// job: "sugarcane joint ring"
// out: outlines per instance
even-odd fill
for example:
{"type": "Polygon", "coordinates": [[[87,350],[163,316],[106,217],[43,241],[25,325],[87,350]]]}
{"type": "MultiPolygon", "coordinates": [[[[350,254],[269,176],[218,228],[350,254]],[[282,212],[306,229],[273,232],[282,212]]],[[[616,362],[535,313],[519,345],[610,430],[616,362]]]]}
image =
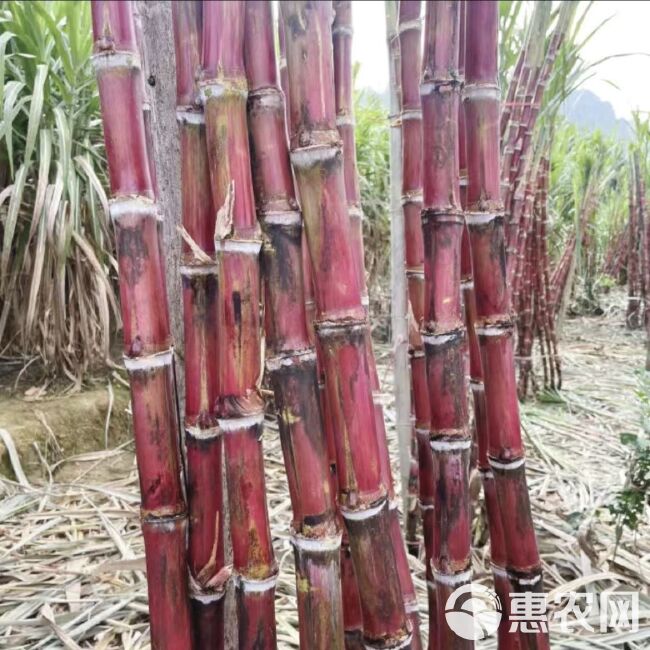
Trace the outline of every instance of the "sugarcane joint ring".
{"type": "Polygon", "coordinates": [[[452,206],[448,206],[443,208],[423,208],[421,215],[422,225],[425,226],[430,224],[434,225],[443,224],[451,224],[464,225],[464,215],[462,211],[452,206]]]}
{"type": "Polygon", "coordinates": [[[182,507],[174,506],[163,507],[153,510],[140,509],[140,520],[142,525],[151,526],[161,530],[172,530],[176,528],[178,524],[187,523],[187,512],[183,503],[182,507]]]}
{"type": "Polygon", "coordinates": [[[322,339],[334,340],[339,339],[348,339],[351,335],[356,338],[360,336],[365,336],[368,326],[366,318],[347,318],[340,321],[315,321],[314,326],[318,336],[322,339]]]}
{"type": "Polygon", "coordinates": [[[105,49],[94,54],[91,58],[92,64],[96,72],[100,73],[107,70],[119,68],[123,68],[137,70],[141,68],[140,58],[135,52],[129,51],[119,51],[112,49],[105,49]]]}
{"type": "Polygon", "coordinates": [[[359,504],[358,508],[352,509],[348,508],[342,505],[340,507],[340,511],[344,519],[349,522],[353,522],[366,520],[378,515],[385,506],[388,500],[385,494],[378,499],[367,504],[359,504]]]}

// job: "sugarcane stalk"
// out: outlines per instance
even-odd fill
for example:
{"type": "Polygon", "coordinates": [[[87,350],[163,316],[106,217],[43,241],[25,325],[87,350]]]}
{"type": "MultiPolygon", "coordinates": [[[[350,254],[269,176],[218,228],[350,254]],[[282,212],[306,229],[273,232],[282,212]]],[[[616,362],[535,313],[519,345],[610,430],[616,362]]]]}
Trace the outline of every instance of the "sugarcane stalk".
{"type": "Polygon", "coordinates": [[[201,52],[202,8],[199,2],[173,3],[172,11],[176,57],[177,117],[180,133],[182,218],[184,237],[181,269],[185,341],[185,431],[189,512],[188,556],[196,648],[224,648],[224,595],[229,572],[224,566],[224,520],[222,477],[223,440],[216,413],[217,389],[217,322],[218,269],[214,256],[214,232],[216,215],[212,202],[207,154],[204,116],[197,83],[201,52]]]}
{"type": "MultiPolygon", "coordinates": [[[[485,1],[467,3],[466,83],[464,91],[468,179],[466,219],[469,227],[473,262],[477,312],[476,329],[481,349],[488,420],[488,459],[493,473],[503,528],[507,575],[517,592],[542,591],[542,573],[531,513],[525,473],[525,457],[521,434],[513,358],[513,325],[510,315],[510,295],[506,284],[504,216],[500,193],[499,116],[500,93],[498,83],[498,3],[485,1]]],[[[520,633],[521,648],[549,648],[548,633],[542,630],[536,633],[520,633]]]]}
{"type": "Polygon", "coordinates": [[[143,103],[141,71],[134,28],[131,2],[100,1],[91,4],[94,41],[93,63],[96,69],[105,139],[111,196],[110,215],[115,228],[124,342],[124,360],[130,382],[132,411],[141,498],[141,522],[145,547],[152,647],[158,649],[192,649],[186,550],[187,514],[184,490],[172,349],[161,242],[161,219],[156,205],[142,110],[143,103]]]}
{"type": "Polygon", "coordinates": [[[461,302],[461,243],[464,224],[460,203],[458,122],[461,80],[459,70],[460,2],[427,2],[426,7],[421,86],[423,149],[423,192],[422,223],[425,273],[424,316],[421,326],[426,358],[429,401],[431,405],[430,444],[433,455],[433,471],[435,491],[435,529],[433,555],[431,560],[437,600],[437,641],[440,648],[473,648],[473,641],[461,638],[446,624],[444,613],[447,600],[453,591],[471,582],[469,470],[471,443],[468,418],[467,385],[465,377],[465,355],[466,335],[461,302]]]}
{"type": "MultiPolygon", "coordinates": [[[[351,246],[367,319],[369,319],[369,308],[368,291],[365,278],[363,229],[363,216],[357,170],[352,81],[352,6],[350,0],[335,0],[333,4],[335,15],[332,29],[336,123],[343,145],[343,160],[346,198],[350,220],[351,246]]],[[[381,481],[388,489],[391,536],[406,611],[412,627],[412,645],[414,649],[421,647],[417,601],[399,520],[398,504],[396,499],[388,449],[381,393],[372,342],[370,325],[368,321],[366,345],[373,397],[377,443],[381,459],[381,481]]],[[[410,468],[411,434],[407,438],[399,440],[401,458],[406,457],[401,463],[407,475],[410,468]]]]}
{"type": "Polygon", "coordinates": [[[411,319],[409,330],[409,348],[411,375],[412,407],[414,418],[414,430],[417,442],[419,471],[419,505],[422,518],[429,611],[429,640],[430,648],[436,636],[435,617],[435,586],[431,569],[431,555],[433,547],[434,507],[433,461],[429,441],[430,411],[426,374],[426,362],[420,328],[424,312],[424,253],[421,223],[422,195],[422,115],[419,82],[421,58],[421,2],[406,0],[399,3],[398,28],[400,55],[400,73],[402,148],[402,180],[401,197],[403,213],[407,282],[411,319]]]}
{"type": "Polygon", "coordinates": [[[285,2],[282,7],[286,41],[289,91],[291,159],[299,191],[309,247],[314,267],[315,299],[317,309],[316,332],[322,346],[328,403],[334,424],[340,509],[345,521],[361,598],[365,643],[370,647],[410,647],[410,627],[407,621],[392,544],[386,543],[390,535],[387,486],[382,483],[381,456],[376,432],[371,373],[367,361],[372,353],[368,345],[367,324],[357,266],[352,248],[340,138],[336,126],[331,23],[332,3],[285,2]]]}
{"type": "Polygon", "coordinates": [[[274,648],[276,644],[274,598],[277,568],[273,554],[266,501],[262,443],[264,404],[258,388],[261,370],[260,319],[260,269],[259,258],[261,239],[253,191],[247,124],[247,86],[244,62],[244,34],[245,6],[243,2],[216,3],[207,1],[203,5],[202,65],[204,72],[200,86],[204,106],[208,155],[213,203],[217,209],[215,245],[219,276],[218,313],[219,343],[218,354],[219,366],[217,406],[220,426],[224,434],[224,450],[230,514],[230,522],[238,613],[239,648],[274,648]]]}
{"type": "Polygon", "coordinates": [[[420,545],[417,532],[420,517],[418,501],[419,470],[411,468],[413,461],[417,461],[417,449],[406,454],[404,441],[409,440],[409,447],[417,443],[414,427],[411,421],[411,405],[410,374],[408,350],[408,298],[406,281],[404,221],[401,206],[401,130],[399,120],[401,107],[400,88],[400,52],[397,31],[397,3],[393,0],[386,0],[385,7],[387,44],[389,69],[390,107],[390,180],[391,202],[391,326],[394,361],[394,386],[396,421],[395,426],[400,442],[400,462],[402,485],[403,509],[406,514],[406,543],[410,554],[419,555],[420,545]],[[408,471],[403,470],[407,462],[409,466],[408,471]]]}
{"type": "Polygon", "coordinates": [[[301,242],[302,220],[294,192],[286,132],[284,101],[278,83],[275,65],[271,4],[266,1],[248,1],[246,5],[245,58],[249,92],[248,107],[253,175],[258,214],[263,230],[262,254],[266,311],[267,366],[274,393],[293,514],[292,533],[296,570],[300,647],[306,649],[344,648],[343,616],[339,559],[341,536],[336,517],[335,491],[331,481],[327,442],[321,417],[315,350],[309,339],[304,301],[301,242]]]}

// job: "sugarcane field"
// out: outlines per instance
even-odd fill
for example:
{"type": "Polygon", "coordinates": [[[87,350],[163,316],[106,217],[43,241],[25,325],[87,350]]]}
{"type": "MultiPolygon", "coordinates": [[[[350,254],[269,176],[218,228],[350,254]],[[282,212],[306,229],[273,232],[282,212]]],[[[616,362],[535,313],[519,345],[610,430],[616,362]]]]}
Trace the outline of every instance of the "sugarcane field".
{"type": "Polygon", "coordinates": [[[650,0],[3,0],[0,4],[0,650],[101,650],[650,650],[650,217],[646,187],[650,186],[650,0]]]}

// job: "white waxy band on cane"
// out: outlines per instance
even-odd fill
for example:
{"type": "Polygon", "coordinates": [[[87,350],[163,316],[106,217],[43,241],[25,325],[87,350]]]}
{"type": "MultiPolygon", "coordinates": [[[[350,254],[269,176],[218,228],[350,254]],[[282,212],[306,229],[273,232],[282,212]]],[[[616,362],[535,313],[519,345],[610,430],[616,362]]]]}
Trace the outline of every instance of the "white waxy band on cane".
{"type": "Polygon", "coordinates": [[[463,331],[455,330],[454,332],[448,333],[438,334],[422,333],[422,339],[425,344],[436,346],[443,345],[463,338],[463,331]]]}
{"type": "Polygon", "coordinates": [[[469,440],[452,441],[442,440],[434,440],[429,443],[432,451],[442,452],[449,451],[461,451],[469,449],[473,441],[469,440]]]}
{"type": "Polygon", "coordinates": [[[109,201],[109,211],[111,218],[114,222],[118,222],[122,218],[126,216],[149,216],[158,219],[162,219],[156,203],[147,197],[135,196],[136,197],[116,198],[109,201]]]}
{"type": "Polygon", "coordinates": [[[302,148],[292,151],[290,155],[291,161],[296,168],[301,169],[307,169],[312,167],[317,164],[328,162],[336,158],[340,151],[339,146],[332,144],[320,144],[302,148]]]}
{"type": "Polygon", "coordinates": [[[264,421],[264,416],[263,412],[258,414],[236,418],[224,419],[218,419],[218,425],[222,432],[227,433],[232,432],[262,424],[264,421]]]}
{"type": "Polygon", "coordinates": [[[491,570],[493,574],[499,577],[508,578],[508,573],[505,568],[496,565],[492,563],[491,564],[491,570]]]}
{"type": "Polygon", "coordinates": [[[277,574],[266,579],[260,580],[247,579],[240,575],[238,577],[238,581],[242,589],[246,593],[261,593],[272,590],[276,587],[278,575],[277,574]]]}
{"type": "Polygon", "coordinates": [[[227,94],[235,94],[247,98],[248,94],[247,86],[241,86],[230,83],[225,83],[212,81],[208,81],[200,85],[200,93],[201,101],[205,104],[210,98],[217,98],[227,94]]]}
{"type": "Polygon", "coordinates": [[[332,36],[336,35],[351,36],[353,35],[353,28],[349,26],[345,25],[337,25],[332,28],[332,36]]]}
{"type": "Polygon", "coordinates": [[[118,68],[123,68],[140,69],[141,65],[139,56],[135,52],[119,51],[104,51],[91,56],[92,64],[96,72],[118,68]]]}
{"type": "Polygon", "coordinates": [[[465,218],[469,227],[474,226],[485,225],[495,220],[503,217],[503,212],[492,211],[490,212],[465,212],[465,218]]]}
{"type": "Polygon", "coordinates": [[[422,113],[421,109],[412,109],[408,110],[402,111],[401,116],[402,121],[417,120],[422,120],[422,113]]]}
{"type": "Polygon", "coordinates": [[[269,109],[279,109],[284,107],[284,102],[282,92],[275,88],[264,88],[255,91],[249,92],[249,99],[255,102],[256,106],[269,109]]]}
{"type": "Polygon", "coordinates": [[[220,601],[225,595],[225,589],[220,592],[212,593],[200,593],[194,592],[189,595],[191,599],[205,605],[220,601]]]}
{"type": "Polygon", "coordinates": [[[347,126],[355,126],[355,122],[354,118],[350,115],[341,115],[336,117],[336,127],[347,126]]]}
{"type": "Polygon", "coordinates": [[[124,364],[127,371],[137,371],[148,370],[172,365],[173,357],[173,351],[171,349],[160,352],[138,357],[132,357],[124,356],[124,364]]]}
{"type": "Polygon", "coordinates": [[[541,579],[541,574],[530,578],[524,578],[518,577],[511,575],[511,578],[520,584],[528,586],[533,586],[538,583],[541,579]]]}
{"type": "Polygon", "coordinates": [[[500,91],[499,87],[493,84],[469,84],[465,83],[463,90],[463,99],[500,99],[500,91]]]}
{"type": "Polygon", "coordinates": [[[304,361],[316,361],[316,354],[311,348],[303,351],[290,353],[284,355],[267,358],[266,365],[269,371],[274,371],[279,369],[282,367],[288,367],[304,361]]]}
{"type": "Polygon", "coordinates": [[[213,264],[181,265],[180,272],[182,276],[190,277],[195,276],[201,276],[216,275],[218,272],[218,264],[213,264]]]}
{"type": "Polygon", "coordinates": [[[517,469],[521,467],[525,464],[525,458],[521,458],[509,463],[504,463],[491,459],[488,460],[490,465],[493,469],[506,470],[504,471],[517,469]]]}
{"type": "Polygon", "coordinates": [[[291,210],[289,211],[269,211],[262,214],[263,221],[268,224],[275,225],[297,226],[301,225],[302,221],[300,212],[296,210],[291,210]]]}
{"type": "Polygon", "coordinates": [[[417,18],[412,20],[401,22],[398,26],[398,33],[401,34],[407,31],[417,29],[421,29],[421,18],[417,18]]]}
{"type": "Polygon", "coordinates": [[[188,436],[197,440],[206,440],[215,439],[221,436],[223,432],[219,427],[202,428],[195,426],[189,426],[185,425],[185,431],[188,436]]]}
{"type": "Polygon", "coordinates": [[[448,586],[457,586],[471,582],[471,571],[466,571],[455,574],[443,574],[434,571],[434,579],[436,583],[442,584],[448,586]]]}
{"type": "Polygon", "coordinates": [[[506,336],[511,333],[511,325],[507,324],[504,326],[490,326],[476,327],[475,330],[478,336],[489,337],[495,337],[506,336]]]}
{"type": "Polygon", "coordinates": [[[340,508],[342,516],[349,521],[362,521],[376,516],[383,508],[387,500],[382,499],[379,504],[372,507],[360,510],[349,510],[342,507],[340,508]]]}
{"type": "Polygon", "coordinates": [[[220,239],[215,241],[215,247],[218,251],[229,252],[235,252],[253,255],[258,255],[261,249],[262,242],[257,240],[220,239]]]}
{"type": "Polygon", "coordinates": [[[291,536],[291,543],[297,548],[304,551],[313,552],[331,552],[340,549],[342,537],[340,534],[323,538],[310,538],[295,534],[291,536]]]}
{"type": "Polygon", "coordinates": [[[176,114],[177,122],[182,123],[196,125],[201,125],[205,124],[205,116],[202,110],[181,109],[177,109],[176,114]]]}

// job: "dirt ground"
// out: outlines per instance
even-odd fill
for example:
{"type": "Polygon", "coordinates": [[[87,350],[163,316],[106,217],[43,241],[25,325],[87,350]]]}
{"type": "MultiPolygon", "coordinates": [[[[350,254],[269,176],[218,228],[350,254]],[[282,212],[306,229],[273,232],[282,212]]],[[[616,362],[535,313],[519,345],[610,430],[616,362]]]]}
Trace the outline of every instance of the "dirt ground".
{"type": "MultiPolygon", "coordinates": [[[[143,649],[149,647],[145,575],[138,516],[138,485],[131,438],[128,390],[113,376],[100,378],[81,392],[63,395],[53,387],[44,394],[23,379],[17,384],[15,370],[0,375],[0,457],[0,649],[53,648],[143,649]]],[[[592,648],[637,650],[650,647],[650,525],[646,518],[636,536],[626,532],[616,545],[615,523],[606,507],[624,481],[630,453],[620,440],[620,434],[641,431],[640,372],[644,359],[643,334],[623,328],[624,296],[616,294],[602,317],[568,319],[561,344],[565,383],[559,396],[525,404],[522,408],[522,421],[529,456],[528,473],[531,500],[545,572],[545,591],[552,596],[562,590],[579,590],[597,595],[607,590],[640,591],[639,629],[635,632],[621,627],[589,632],[580,627],[567,632],[552,626],[554,648],[592,648]]],[[[276,424],[268,420],[264,440],[270,518],[280,573],[276,601],[279,648],[298,648],[292,554],[288,533],[290,506],[276,424]]],[[[479,502],[475,522],[474,579],[489,585],[489,554],[479,502]]],[[[423,623],[426,619],[426,588],[422,561],[411,558],[423,623]]],[[[382,381],[389,397],[391,381],[388,348],[378,347],[382,381]]],[[[397,446],[393,428],[394,414],[389,398],[386,414],[395,475],[397,471],[397,446]]],[[[495,648],[494,639],[480,644],[482,648],[495,648]]]]}

